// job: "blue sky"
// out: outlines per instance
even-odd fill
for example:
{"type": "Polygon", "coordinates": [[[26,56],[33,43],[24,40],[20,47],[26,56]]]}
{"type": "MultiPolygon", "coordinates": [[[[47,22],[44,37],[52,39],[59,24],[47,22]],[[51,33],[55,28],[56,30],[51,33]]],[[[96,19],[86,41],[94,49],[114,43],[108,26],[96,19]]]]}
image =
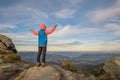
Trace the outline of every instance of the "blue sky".
{"type": "Polygon", "coordinates": [[[47,25],[47,29],[49,29],[56,24],[58,24],[56,31],[52,34],[48,36],[49,41],[48,42],[48,51],[120,51],[120,4],[120,0],[6,0],[0,0],[0,33],[7,36],[11,38],[15,44],[18,51],[37,51],[37,37],[33,35],[30,31],[30,29],[35,29],[33,30],[39,31],[39,26],[41,23],[45,23],[47,25]]]}

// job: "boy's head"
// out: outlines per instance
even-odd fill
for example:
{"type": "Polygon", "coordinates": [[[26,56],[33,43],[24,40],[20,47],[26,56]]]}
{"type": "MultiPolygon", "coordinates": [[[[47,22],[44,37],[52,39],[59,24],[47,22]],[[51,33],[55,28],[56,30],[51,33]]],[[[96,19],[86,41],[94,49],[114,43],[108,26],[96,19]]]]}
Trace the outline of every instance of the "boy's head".
{"type": "Polygon", "coordinates": [[[46,25],[44,24],[40,24],[40,29],[44,29],[45,30],[46,29],[46,25]]]}

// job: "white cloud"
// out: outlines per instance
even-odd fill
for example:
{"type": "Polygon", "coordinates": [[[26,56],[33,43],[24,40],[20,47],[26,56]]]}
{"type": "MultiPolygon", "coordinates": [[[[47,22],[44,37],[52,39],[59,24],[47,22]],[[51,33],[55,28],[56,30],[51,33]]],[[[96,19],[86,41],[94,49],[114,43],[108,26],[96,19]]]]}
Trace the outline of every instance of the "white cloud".
{"type": "Polygon", "coordinates": [[[116,24],[108,23],[110,24],[106,24],[105,27],[106,29],[111,30],[120,30],[120,26],[116,24]]]}
{"type": "Polygon", "coordinates": [[[0,29],[12,29],[16,28],[16,25],[10,24],[0,24],[0,29]]]}
{"type": "Polygon", "coordinates": [[[0,12],[1,17],[6,17],[4,18],[13,17],[25,16],[23,17],[28,16],[36,16],[40,17],[38,16],[46,18],[49,16],[44,12],[33,8],[28,8],[24,7],[20,6],[22,7],[18,6],[16,6],[16,7],[2,8],[0,9],[1,13],[0,12]]]}
{"type": "Polygon", "coordinates": [[[92,22],[93,22],[97,23],[105,20],[112,19],[118,16],[120,16],[120,1],[118,0],[114,6],[109,8],[96,10],[95,11],[91,11],[89,14],[89,15],[91,18],[92,22]]]}
{"type": "Polygon", "coordinates": [[[90,14],[92,14],[92,21],[95,22],[100,22],[105,20],[114,18],[115,17],[120,15],[120,8],[112,8],[110,9],[98,10],[94,11],[90,14]]]}
{"type": "Polygon", "coordinates": [[[34,9],[32,8],[28,8],[26,9],[33,13],[33,15],[36,15],[41,17],[48,18],[48,15],[46,13],[39,10],[34,9]]]}
{"type": "Polygon", "coordinates": [[[105,40],[102,44],[103,47],[111,47],[115,49],[117,51],[118,51],[120,47],[119,42],[120,44],[120,38],[118,39],[110,39],[112,40],[108,39],[110,40],[105,40]]]}
{"type": "Polygon", "coordinates": [[[22,24],[31,23],[34,21],[38,21],[36,20],[48,18],[48,16],[45,12],[38,10],[37,10],[33,8],[27,8],[23,6],[24,7],[20,6],[13,6],[15,7],[11,7],[5,8],[7,7],[3,8],[0,8],[0,13],[1,11],[0,16],[0,18],[4,20],[2,21],[5,21],[7,23],[22,24]]]}
{"type": "Polygon", "coordinates": [[[120,36],[120,25],[114,24],[106,24],[104,27],[106,31],[114,30],[112,33],[116,36],[120,36]]]}
{"type": "Polygon", "coordinates": [[[110,46],[111,48],[111,46],[115,48],[115,50],[119,49],[120,47],[119,43],[120,41],[120,25],[114,24],[107,24],[104,26],[104,30],[107,31],[111,31],[111,34],[115,36],[109,37],[104,38],[107,40],[104,40],[102,45],[105,46],[110,46]]]}
{"type": "Polygon", "coordinates": [[[20,45],[37,45],[37,39],[38,41],[37,36],[35,36],[31,33],[0,33],[2,34],[12,39],[12,40],[15,44],[15,45],[19,46],[20,45]]]}
{"type": "Polygon", "coordinates": [[[59,47],[63,46],[67,47],[76,45],[80,45],[83,44],[79,41],[74,41],[66,40],[68,41],[63,41],[51,44],[48,45],[50,46],[54,46],[58,47],[61,46],[59,47]]]}
{"type": "MultiPolygon", "coordinates": [[[[76,38],[75,39],[80,37],[83,36],[91,35],[94,34],[92,35],[97,34],[95,35],[100,34],[105,34],[109,32],[110,32],[111,36],[115,35],[113,36],[115,37],[119,37],[120,35],[120,26],[116,24],[107,24],[103,26],[97,27],[86,27],[88,28],[83,27],[70,25],[69,24],[64,26],[59,26],[55,32],[49,36],[50,43],[51,42],[55,42],[53,41],[58,40],[62,38],[67,38],[68,36],[68,38],[72,36],[72,38],[76,38]]],[[[110,37],[106,37],[104,39],[108,38],[110,37]]]]}
{"type": "Polygon", "coordinates": [[[38,45],[37,42],[37,38],[36,41],[32,40],[30,41],[28,40],[24,41],[25,40],[18,41],[13,42],[18,46],[30,45],[31,46],[37,46],[38,45]]]}
{"type": "Polygon", "coordinates": [[[55,36],[65,36],[69,34],[70,34],[70,30],[71,32],[70,27],[71,29],[70,25],[65,25],[67,26],[61,27],[60,26],[58,31],[54,31],[56,32],[52,35],[55,36]]]}
{"type": "Polygon", "coordinates": [[[70,18],[73,17],[73,16],[76,11],[75,9],[63,9],[61,10],[60,10],[54,13],[55,16],[59,18],[64,18],[62,19],[66,18],[70,18]]]}
{"type": "Polygon", "coordinates": [[[32,34],[28,33],[0,33],[7,36],[13,39],[26,39],[30,38],[32,34]]]}
{"type": "Polygon", "coordinates": [[[71,36],[75,37],[73,36],[78,36],[92,34],[93,33],[103,31],[99,28],[86,28],[78,26],[73,26],[68,24],[68,25],[63,26],[59,26],[57,30],[58,31],[54,31],[56,32],[50,36],[55,37],[60,37],[71,36]]]}

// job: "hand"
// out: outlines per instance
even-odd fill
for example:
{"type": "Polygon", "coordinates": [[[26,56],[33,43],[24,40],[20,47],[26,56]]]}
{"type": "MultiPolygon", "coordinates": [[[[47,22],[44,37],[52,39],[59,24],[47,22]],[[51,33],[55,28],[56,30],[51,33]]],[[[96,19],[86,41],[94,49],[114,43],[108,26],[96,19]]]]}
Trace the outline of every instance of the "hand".
{"type": "Polygon", "coordinates": [[[33,29],[29,29],[32,31],[33,31],[33,29]]]}
{"type": "Polygon", "coordinates": [[[57,27],[57,24],[54,26],[57,27]]]}

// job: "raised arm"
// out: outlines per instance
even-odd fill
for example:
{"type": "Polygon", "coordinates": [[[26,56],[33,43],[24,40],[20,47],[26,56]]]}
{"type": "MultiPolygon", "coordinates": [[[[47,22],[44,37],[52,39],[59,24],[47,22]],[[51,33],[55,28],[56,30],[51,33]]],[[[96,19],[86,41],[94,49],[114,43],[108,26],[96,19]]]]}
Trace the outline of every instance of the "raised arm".
{"type": "Polygon", "coordinates": [[[46,31],[47,36],[49,34],[50,34],[55,31],[55,30],[57,26],[57,24],[53,27],[51,28],[53,29],[47,30],[46,31]]]}
{"type": "Polygon", "coordinates": [[[31,32],[35,35],[38,36],[38,32],[37,32],[32,29],[31,28],[31,32]]]}

